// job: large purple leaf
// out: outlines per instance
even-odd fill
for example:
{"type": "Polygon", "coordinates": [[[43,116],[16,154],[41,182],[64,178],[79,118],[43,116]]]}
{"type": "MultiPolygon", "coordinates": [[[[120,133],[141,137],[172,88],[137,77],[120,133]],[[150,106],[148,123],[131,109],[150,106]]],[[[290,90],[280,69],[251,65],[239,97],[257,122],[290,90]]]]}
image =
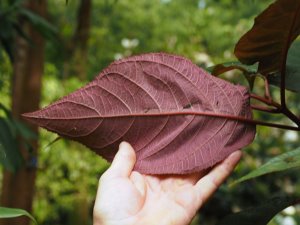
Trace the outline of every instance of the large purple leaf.
{"type": "Polygon", "coordinates": [[[24,115],[31,121],[62,136],[78,141],[92,149],[98,154],[111,161],[115,155],[119,143],[124,140],[132,144],[137,154],[136,170],[147,174],[180,174],[196,172],[212,166],[233,152],[252,142],[255,134],[255,126],[230,119],[199,115],[203,113],[223,114],[227,115],[251,118],[251,112],[249,104],[249,94],[246,88],[239,85],[234,85],[223,80],[212,76],[183,57],[161,53],[153,53],[128,58],[113,63],[107,68],[93,81],[82,88],[41,110],[24,115]]]}

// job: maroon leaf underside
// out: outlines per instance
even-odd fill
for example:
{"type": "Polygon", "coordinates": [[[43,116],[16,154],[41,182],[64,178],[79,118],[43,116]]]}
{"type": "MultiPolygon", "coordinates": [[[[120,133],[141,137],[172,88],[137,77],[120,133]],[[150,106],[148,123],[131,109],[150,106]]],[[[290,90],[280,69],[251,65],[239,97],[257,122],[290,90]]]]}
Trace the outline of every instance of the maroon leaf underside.
{"type": "Polygon", "coordinates": [[[212,76],[183,57],[162,53],[151,53],[120,60],[115,62],[101,72],[94,81],[45,108],[35,112],[26,114],[25,117],[40,126],[57,133],[62,136],[82,143],[111,162],[121,141],[127,141],[132,144],[137,154],[137,162],[134,169],[140,172],[148,174],[183,174],[197,172],[212,166],[223,159],[231,153],[251,143],[255,134],[255,126],[230,119],[196,115],[198,112],[232,115],[248,118],[252,118],[249,102],[249,94],[246,88],[238,85],[234,85],[223,80],[212,76]]]}

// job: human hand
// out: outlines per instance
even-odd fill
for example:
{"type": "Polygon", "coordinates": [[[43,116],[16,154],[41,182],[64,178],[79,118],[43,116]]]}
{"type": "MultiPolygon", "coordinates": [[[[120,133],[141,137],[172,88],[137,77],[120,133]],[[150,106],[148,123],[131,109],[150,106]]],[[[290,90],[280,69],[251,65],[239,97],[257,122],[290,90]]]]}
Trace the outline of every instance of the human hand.
{"type": "Polygon", "coordinates": [[[233,153],[222,162],[213,168],[208,174],[202,173],[186,175],[169,175],[167,176],[145,175],[135,171],[132,171],[136,160],[135,152],[131,146],[126,142],[122,142],[110,168],[104,173],[100,179],[98,191],[94,208],[94,225],[135,225],[139,224],[146,225],[152,225],[156,224],[165,225],[184,225],[189,224],[197,212],[231,173],[241,157],[241,151],[237,151],[233,153]]]}

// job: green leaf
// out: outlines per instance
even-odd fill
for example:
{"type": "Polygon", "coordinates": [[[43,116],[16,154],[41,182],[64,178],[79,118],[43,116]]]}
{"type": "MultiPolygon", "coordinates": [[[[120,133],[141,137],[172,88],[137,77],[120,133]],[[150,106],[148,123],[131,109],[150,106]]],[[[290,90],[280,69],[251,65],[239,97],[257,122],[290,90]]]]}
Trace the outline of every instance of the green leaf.
{"type": "Polygon", "coordinates": [[[45,19],[37,14],[34,13],[27,9],[23,8],[21,8],[19,12],[19,13],[27,19],[35,29],[39,32],[46,38],[55,40],[57,35],[57,29],[50,23],[45,19]]]}
{"type": "MultiPolygon", "coordinates": [[[[300,92],[300,41],[295,41],[292,45],[289,50],[287,59],[286,76],[286,81],[285,86],[286,84],[286,89],[297,92],[300,92]]],[[[269,75],[268,78],[270,84],[280,87],[281,77],[280,73],[279,72],[269,75]]]]}
{"type": "Polygon", "coordinates": [[[1,207],[0,208],[0,218],[13,218],[23,216],[25,216],[31,219],[34,223],[35,224],[37,225],[37,223],[33,216],[26,211],[22,209],[11,208],[1,207]]]}
{"type": "Polygon", "coordinates": [[[232,70],[236,69],[241,71],[246,78],[252,91],[253,87],[257,72],[258,68],[258,64],[251,65],[247,65],[243,64],[240,62],[228,62],[226,63],[218,64],[214,66],[206,68],[206,70],[215,76],[219,76],[219,75],[232,70]]]}
{"type": "Polygon", "coordinates": [[[9,124],[10,121],[6,119],[2,118],[0,118],[0,161],[6,169],[12,172],[16,172],[21,166],[23,162],[23,159],[18,149],[17,142],[15,137],[13,134],[9,124]]]}
{"type": "Polygon", "coordinates": [[[216,224],[218,225],[254,225],[252,224],[259,225],[267,225],[270,220],[278,213],[289,206],[298,203],[300,199],[296,197],[288,196],[284,196],[280,197],[276,197],[269,200],[265,203],[259,206],[251,208],[241,211],[237,213],[231,214],[227,216],[223,219],[216,224]]]}
{"type": "Polygon", "coordinates": [[[33,43],[32,41],[26,32],[23,30],[21,25],[17,23],[16,23],[14,24],[13,25],[15,30],[18,35],[24,39],[30,44],[32,45],[33,43]]]}
{"type": "Polygon", "coordinates": [[[10,110],[5,107],[1,102],[0,104],[0,110],[1,110],[6,114],[4,115],[8,118],[11,118],[12,117],[11,114],[10,110]]]}
{"type": "Polygon", "coordinates": [[[6,118],[0,117],[0,162],[4,167],[6,169],[12,172],[16,172],[23,164],[23,158],[19,150],[17,137],[21,137],[25,141],[24,143],[26,148],[30,150],[30,144],[26,142],[33,139],[37,139],[37,134],[34,132],[23,123],[13,118],[10,111],[5,106],[0,103],[0,108],[4,113],[6,118]]]}
{"type": "Polygon", "coordinates": [[[241,63],[252,64],[259,62],[259,72],[264,75],[265,75],[271,72],[280,71],[285,59],[285,52],[300,33],[300,0],[278,0],[272,4],[258,16],[256,17],[255,22],[251,30],[249,31],[240,39],[235,48],[235,54],[241,63]]]}
{"type": "Polygon", "coordinates": [[[2,44],[2,46],[12,62],[13,62],[14,44],[14,37],[15,31],[14,24],[16,24],[18,20],[17,14],[20,8],[23,1],[24,0],[18,0],[16,1],[15,1],[4,4],[4,6],[0,7],[0,31],[1,29],[0,36],[0,47],[2,44]]]}
{"type": "Polygon", "coordinates": [[[35,139],[37,139],[38,138],[36,133],[31,130],[26,124],[13,118],[10,110],[6,108],[3,104],[0,103],[0,110],[2,110],[4,112],[7,119],[8,120],[7,123],[10,127],[11,132],[15,138],[16,137],[19,135],[26,140],[35,139]]]}
{"type": "MultiPolygon", "coordinates": [[[[2,37],[5,36],[0,34],[0,46],[2,45],[4,50],[7,54],[9,57],[11,61],[12,63],[13,61],[13,46],[12,37],[2,37]]],[[[9,30],[5,30],[7,33],[8,35],[11,31],[9,30]]],[[[0,25],[0,29],[3,30],[1,27],[0,25]]]]}
{"type": "Polygon", "coordinates": [[[236,184],[247,180],[267,174],[275,172],[285,171],[286,170],[295,168],[300,167],[300,147],[296,149],[297,150],[287,152],[276,157],[275,157],[257,169],[244,176],[233,183],[234,184],[236,184]]]}
{"type": "Polygon", "coordinates": [[[26,140],[30,140],[39,138],[38,137],[37,134],[30,129],[25,123],[15,120],[12,121],[17,133],[18,134],[26,140]]]}

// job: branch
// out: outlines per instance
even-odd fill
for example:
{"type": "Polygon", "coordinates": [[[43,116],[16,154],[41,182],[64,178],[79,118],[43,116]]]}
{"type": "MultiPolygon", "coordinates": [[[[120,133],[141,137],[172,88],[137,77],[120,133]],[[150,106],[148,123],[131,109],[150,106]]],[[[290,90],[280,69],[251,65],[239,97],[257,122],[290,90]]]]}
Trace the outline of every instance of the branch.
{"type": "Polygon", "coordinates": [[[286,116],[292,121],[300,128],[300,118],[299,118],[285,106],[286,107],[284,107],[271,99],[267,99],[263,97],[257,95],[251,92],[250,97],[259,101],[265,104],[270,106],[275,107],[275,109],[271,109],[266,107],[255,105],[251,105],[252,109],[253,109],[270,113],[281,113],[286,116]]]}
{"type": "Polygon", "coordinates": [[[270,93],[269,83],[267,78],[265,77],[264,76],[265,90],[265,96],[268,100],[273,101],[272,97],[270,93]]]}
{"type": "Polygon", "coordinates": [[[263,97],[257,95],[253,93],[250,93],[250,97],[259,101],[270,106],[272,106],[279,109],[282,108],[280,104],[276,102],[271,99],[267,99],[263,97]]]}
{"type": "Polygon", "coordinates": [[[281,110],[278,108],[272,108],[274,109],[258,105],[251,105],[251,107],[254,111],[255,110],[271,113],[281,113],[281,110]]]}
{"type": "Polygon", "coordinates": [[[286,107],[281,109],[282,114],[286,115],[288,118],[296,124],[297,124],[298,127],[300,127],[300,121],[299,117],[298,117],[287,108],[286,107]]]}

